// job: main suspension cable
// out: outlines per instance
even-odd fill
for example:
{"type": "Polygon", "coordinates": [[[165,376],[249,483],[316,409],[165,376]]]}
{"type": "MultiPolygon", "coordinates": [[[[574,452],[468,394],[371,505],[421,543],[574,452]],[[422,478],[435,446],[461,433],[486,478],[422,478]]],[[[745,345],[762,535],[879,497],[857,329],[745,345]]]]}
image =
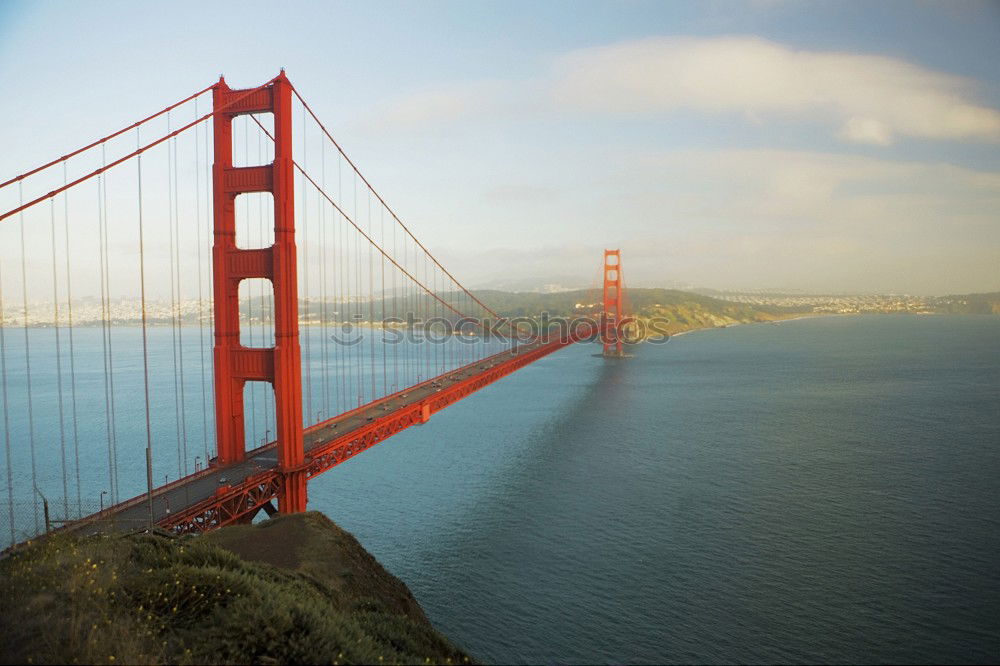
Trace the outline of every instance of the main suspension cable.
{"type": "Polygon", "coordinates": [[[372,193],[402,228],[446,275],[450,278],[477,303],[494,317],[501,318],[498,314],[486,305],[465,288],[434,256],[413,234],[360,171],[359,169],[333,137],[295,87],[293,84],[292,91],[319,127],[323,133],[332,143],[372,193]]]}
{"type": "MultiPolygon", "coordinates": [[[[145,145],[139,147],[134,151],[100,168],[46,194],[31,200],[26,204],[22,201],[18,207],[4,213],[0,214],[0,221],[25,210],[41,202],[53,197],[118,165],[145,152],[207,119],[213,117],[215,113],[221,112],[245,99],[256,92],[273,83],[275,78],[266,83],[247,91],[235,98],[219,109],[205,114],[175,131],[145,145]]],[[[20,184],[23,180],[14,179],[20,184]]]]}
{"type": "MultiPolygon", "coordinates": [[[[324,133],[334,144],[343,158],[350,164],[355,173],[355,181],[360,178],[385,209],[429,259],[446,274],[459,289],[499,321],[505,322],[509,329],[517,330],[511,323],[484,304],[445,269],[429,251],[412,233],[368,182],[347,155],[343,151],[293,87],[293,91],[302,103],[304,111],[308,111],[324,133]]],[[[383,255],[412,280],[416,281],[425,291],[462,318],[464,314],[446,303],[414,277],[380,247],[355,221],[357,217],[356,202],[353,218],[345,213],[342,209],[294,159],[293,165],[361,235],[383,255]]],[[[262,131],[273,141],[275,137],[252,115],[250,116],[262,131]]],[[[357,195],[355,186],[355,200],[357,195]]],[[[480,327],[484,327],[480,321],[480,327]]]]}
{"type": "Polygon", "coordinates": [[[106,136],[83,147],[4,182],[0,184],[0,189],[31,176],[60,163],[64,163],[71,158],[106,142],[116,137],[140,126],[198,97],[212,89],[215,83],[205,88],[131,125],[106,136]]]}

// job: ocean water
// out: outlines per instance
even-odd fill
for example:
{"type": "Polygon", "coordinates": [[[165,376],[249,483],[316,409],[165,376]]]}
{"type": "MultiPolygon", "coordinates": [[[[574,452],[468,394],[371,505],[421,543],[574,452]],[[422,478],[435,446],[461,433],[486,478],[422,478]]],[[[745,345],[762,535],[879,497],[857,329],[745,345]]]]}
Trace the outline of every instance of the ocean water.
{"type": "MultiPolygon", "coordinates": [[[[701,331],[635,349],[632,360],[613,362],[594,357],[594,346],[576,345],[530,365],[309,483],[310,507],[324,512],[353,533],[390,571],[408,583],[436,627],[483,662],[521,663],[798,662],[992,662],[1000,654],[1000,317],[861,316],[820,318],[701,331]]],[[[33,419],[27,420],[22,334],[7,329],[6,351],[12,447],[11,479],[19,534],[37,523],[27,442],[34,431],[37,483],[58,514],[76,504],[69,402],[64,403],[64,435],[60,435],[51,330],[32,330],[33,419]],[[67,445],[67,499],[62,498],[62,441],[67,445]]],[[[185,331],[185,381],[174,387],[169,329],[151,329],[156,475],[171,478],[203,460],[213,424],[202,397],[202,348],[197,331],[185,331]],[[178,429],[174,391],[184,387],[184,429],[178,429]]],[[[99,490],[110,488],[100,330],[79,329],[76,341],[82,510],[96,510],[99,490]]],[[[116,332],[117,449],[120,499],[143,491],[145,430],[138,331],[116,332]]],[[[314,411],[357,400],[342,376],[320,381],[319,355],[312,361],[314,411]]],[[[266,392],[256,396],[254,438],[267,436],[266,392]]],[[[348,358],[339,351],[330,364],[346,368],[348,358]]]]}
{"type": "Polygon", "coordinates": [[[628,362],[605,362],[584,345],[559,352],[478,393],[310,484],[310,504],[352,531],[385,566],[408,584],[438,628],[484,662],[988,662],[1000,659],[1000,317],[859,316],[822,318],[697,332],[638,349],[628,362]]]}

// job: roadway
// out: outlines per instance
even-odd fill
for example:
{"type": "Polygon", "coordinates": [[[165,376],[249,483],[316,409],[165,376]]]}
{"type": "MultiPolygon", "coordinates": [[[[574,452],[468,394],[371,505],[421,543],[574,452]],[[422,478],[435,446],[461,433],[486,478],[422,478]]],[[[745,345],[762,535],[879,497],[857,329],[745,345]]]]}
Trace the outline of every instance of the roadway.
{"type": "MultiPolygon", "coordinates": [[[[515,353],[505,352],[495,355],[426,381],[408,389],[307,429],[304,435],[304,447],[307,461],[311,451],[333,440],[351,433],[400,409],[420,403],[440,391],[446,385],[472,378],[489,370],[499,363],[514,359],[539,348],[543,343],[536,342],[518,346],[515,353]]],[[[278,469],[276,442],[248,452],[244,461],[222,467],[215,465],[155,490],[153,494],[153,522],[158,523],[171,515],[212,497],[220,487],[241,485],[247,478],[265,471],[278,469]]],[[[68,527],[68,529],[85,533],[116,529],[126,530],[149,525],[148,496],[143,494],[112,507],[68,527]]]]}

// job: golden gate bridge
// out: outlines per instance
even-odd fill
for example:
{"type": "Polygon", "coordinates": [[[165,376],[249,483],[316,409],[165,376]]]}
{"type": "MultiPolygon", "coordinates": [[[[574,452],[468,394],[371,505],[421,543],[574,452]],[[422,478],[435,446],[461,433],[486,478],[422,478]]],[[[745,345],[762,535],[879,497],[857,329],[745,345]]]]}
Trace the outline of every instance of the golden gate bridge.
{"type": "Polygon", "coordinates": [[[91,144],[0,183],[0,358],[9,546],[58,526],[64,529],[153,526],[184,534],[252,520],[259,513],[305,511],[309,480],[518,369],[576,342],[600,340],[604,357],[622,357],[627,313],[619,250],[605,250],[602,266],[603,293],[590,318],[575,319],[554,333],[504,318],[458,281],[411,231],[356,166],[283,72],[260,87],[232,90],[223,79],[91,144]],[[145,477],[145,492],[138,492],[136,477],[145,477]]]}

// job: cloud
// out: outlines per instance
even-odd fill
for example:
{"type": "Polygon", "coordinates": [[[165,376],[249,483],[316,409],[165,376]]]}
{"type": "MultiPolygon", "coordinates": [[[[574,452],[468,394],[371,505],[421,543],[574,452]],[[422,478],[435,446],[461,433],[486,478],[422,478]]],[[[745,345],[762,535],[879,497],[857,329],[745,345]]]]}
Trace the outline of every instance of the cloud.
{"type": "Polygon", "coordinates": [[[898,59],[872,55],[798,50],[752,36],[710,38],[653,38],[573,51],[556,62],[553,90],[554,99],[563,106],[607,113],[665,113],[684,108],[711,113],[741,113],[753,118],[768,117],[819,119],[839,125],[839,137],[852,142],[887,145],[897,136],[937,139],[1000,139],[1000,112],[973,102],[974,83],[961,77],[931,71],[898,59]]]}
{"type": "Polygon", "coordinates": [[[479,104],[475,93],[471,90],[455,89],[457,90],[440,90],[420,92],[389,106],[382,114],[383,122],[410,128],[422,125],[430,121],[448,121],[469,115],[474,112],[479,104]]]}
{"type": "Polygon", "coordinates": [[[522,117],[533,113],[666,114],[685,109],[713,115],[740,114],[752,123],[796,121],[832,125],[834,133],[846,142],[885,146],[902,137],[942,140],[1000,140],[1000,111],[975,102],[976,82],[962,77],[930,70],[899,59],[876,55],[800,50],[753,36],[702,38],[658,37],[572,51],[560,56],[546,70],[526,79],[464,83],[413,93],[377,110],[366,123],[384,129],[414,130],[470,118],[522,117]]]}
{"type": "Polygon", "coordinates": [[[1000,287],[1000,173],[937,163],[898,161],[824,152],[758,149],[749,150],[611,151],[593,157],[606,168],[596,175],[591,164],[581,164],[552,187],[561,192],[559,208],[530,204],[498,211],[489,200],[465,212],[472,218],[512,231],[479,244],[441,237],[435,245],[447,258],[446,265],[472,284],[497,284],[513,276],[526,282],[558,282],[567,286],[591,285],[603,246],[623,248],[629,285],[685,284],[726,288],[791,288],[818,291],[905,291],[928,294],[992,290],[1000,287]],[[586,191],[585,205],[574,206],[581,189],[586,191]]]}
{"type": "Polygon", "coordinates": [[[631,255],[643,256],[636,250],[653,248],[648,265],[634,259],[632,272],[652,281],[660,265],[675,265],[686,279],[703,284],[786,285],[817,289],[909,289],[924,293],[973,290],[1000,286],[996,269],[1000,257],[1000,173],[933,163],[888,161],[869,157],[806,151],[765,150],[693,150],[623,157],[619,166],[621,199],[607,199],[596,212],[648,221],[640,232],[649,239],[633,247],[631,255]]]}
{"type": "Polygon", "coordinates": [[[491,114],[503,108],[507,83],[493,81],[480,81],[419,91],[385,104],[374,111],[364,123],[366,129],[382,131],[388,129],[410,131],[453,122],[470,116],[491,114]]]}

